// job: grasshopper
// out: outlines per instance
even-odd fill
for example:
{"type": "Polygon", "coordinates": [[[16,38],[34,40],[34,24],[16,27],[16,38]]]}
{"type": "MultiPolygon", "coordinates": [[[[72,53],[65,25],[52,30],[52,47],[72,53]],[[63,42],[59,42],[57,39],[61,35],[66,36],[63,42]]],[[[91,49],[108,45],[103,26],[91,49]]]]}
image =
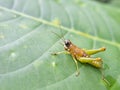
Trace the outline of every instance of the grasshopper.
{"type": "MultiPolygon", "coordinates": [[[[71,55],[75,63],[76,67],[76,75],[77,77],[80,73],[78,66],[78,61],[82,63],[86,63],[91,65],[96,68],[97,68],[101,71],[102,75],[102,80],[104,80],[106,84],[107,83],[110,87],[110,84],[108,80],[106,79],[105,78],[103,72],[103,65],[102,67],[103,62],[101,58],[95,58],[91,57],[91,55],[101,52],[105,51],[107,49],[104,47],[97,49],[89,50],[83,49],[78,47],[69,40],[65,39],[64,38],[62,34],[63,40],[62,38],[63,41],[64,51],[53,53],[51,54],[54,55],[63,54],[61,53],[66,54],[67,54],[71,55]]],[[[62,37],[57,34],[58,33],[52,32],[55,34],[59,37],[61,38],[62,37]]]]}

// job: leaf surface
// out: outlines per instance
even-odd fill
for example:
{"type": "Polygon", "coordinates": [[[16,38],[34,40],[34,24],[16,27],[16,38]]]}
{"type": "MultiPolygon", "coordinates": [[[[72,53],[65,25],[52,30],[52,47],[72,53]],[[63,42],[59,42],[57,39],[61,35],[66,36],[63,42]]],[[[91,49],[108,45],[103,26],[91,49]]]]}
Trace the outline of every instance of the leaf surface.
{"type": "Polygon", "coordinates": [[[120,25],[120,20],[116,18],[120,17],[120,11],[94,2],[88,1],[84,1],[76,2],[72,0],[68,2],[56,0],[13,0],[0,0],[0,90],[81,90],[79,89],[86,90],[106,90],[110,89],[111,90],[120,89],[120,53],[120,41],[119,37],[120,35],[119,31],[120,25]],[[50,53],[64,50],[63,46],[59,44],[61,42],[61,38],[59,38],[51,32],[57,33],[61,36],[60,27],[62,30],[63,35],[66,39],[70,39],[73,43],[79,47],[89,49],[93,49],[103,47],[103,46],[107,48],[106,51],[95,55],[92,57],[102,57],[104,64],[105,71],[104,69],[105,77],[111,82],[111,87],[109,87],[103,82],[101,78],[101,74],[99,70],[89,65],[79,63],[80,76],[76,77],[75,74],[76,68],[73,60],[70,55],[66,55],[62,54],[57,56],[52,56],[50,53]],[[61,27],[56,23],[61,22],[61,27]],[[55,20],[58,20],[55,24],[55,20]]]}

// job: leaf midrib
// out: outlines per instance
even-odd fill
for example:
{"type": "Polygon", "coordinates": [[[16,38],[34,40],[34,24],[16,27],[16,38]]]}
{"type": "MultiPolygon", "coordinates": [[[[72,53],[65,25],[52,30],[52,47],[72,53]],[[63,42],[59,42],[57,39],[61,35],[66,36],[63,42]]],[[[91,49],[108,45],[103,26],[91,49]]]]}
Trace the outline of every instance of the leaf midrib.
{"type": "MultiPolygon", "coordinates": [[[[64,30],[69,31],[69,32],[77,34],[85,37],[90,39],[103,42],[117,47],[119,48],[120,47],[120,43],[114,42],[112,42],[108,40],[106,40],[102,38],[90,35],[83,32],[78,31],[80,30],[72,29],[68,28],[61,25],[61,29],[64,30]]],[[[59,25],[53,23],[49,21],[44,20],[39,18],[34,17],[20,12],[13,10],[0,6],[0,9],[3,10],[4,10],[11,13],[22,16],[23,17],[25,17],[35,21],[40,22],[44,24],[58,28],[59,28],[59,25]]]]}

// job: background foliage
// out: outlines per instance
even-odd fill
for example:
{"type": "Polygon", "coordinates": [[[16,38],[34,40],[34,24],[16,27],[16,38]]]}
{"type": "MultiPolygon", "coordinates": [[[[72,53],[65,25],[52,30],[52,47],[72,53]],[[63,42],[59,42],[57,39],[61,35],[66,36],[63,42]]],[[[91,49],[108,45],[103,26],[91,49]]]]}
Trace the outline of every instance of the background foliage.
{"type": "Polygon", "coordinates": [[[120,44],[120,30],[119,32],[120,26],[120,12],[119,5],[112,3],[112,0],[111,3],[105,4],[89,0],[0,0],[0,90],[81,90],[79,89],[86,90],[119,90],[120,88],[120,44]],[[102,57],[104,64],[104,69],[105,77],[111,82],[111,87],[108,87],[101,79],[101,74],[99,70],[89,65],[79,63],[80,75],[77,77],[75,77],[75,65],[71,57],[72,56],[67,55],[51,56],[51,52],[62,51],[64,47],[59,44],[61,40],[50,31],[53,31],[60,34],[60,27],[55,21],[61,22],[61,27],[63,31],[63,34],[66,39],[69,39],[78,46],[82,48],[90,49],[103,47],[103,46],[107,48],[107,51],[94,55],[94,57],[102,57]]]}

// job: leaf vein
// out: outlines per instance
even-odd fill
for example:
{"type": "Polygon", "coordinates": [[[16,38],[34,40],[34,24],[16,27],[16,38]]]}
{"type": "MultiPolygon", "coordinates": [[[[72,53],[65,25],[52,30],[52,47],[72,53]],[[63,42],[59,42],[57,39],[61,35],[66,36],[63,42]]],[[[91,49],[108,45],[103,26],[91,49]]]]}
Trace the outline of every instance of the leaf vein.
{"type": "MultiPolygon", "coordinates": [[[[90,39],[99,41],[112,45],[120,48],[120,43],[114,42],[112,42],[108,40],[106,40],[102,38],[94,36],[81,32],[74,29],[69,29],[71,28],[63,27],[61,24],[61,29],[68,31],[72,33],[74,33],[85,37],[90,39]]],[[[42,22],[44,24],[48,25],[59,28],[59,25],[57,25],[49,21],[48,21],[38,18],[25,14],[17,11],[8,9],[4,7],[0,6],[0,9],[13,13],[19,15],[24,16],[22,17],[30,18],[30,19],[38,22],[42,22]]]]}

